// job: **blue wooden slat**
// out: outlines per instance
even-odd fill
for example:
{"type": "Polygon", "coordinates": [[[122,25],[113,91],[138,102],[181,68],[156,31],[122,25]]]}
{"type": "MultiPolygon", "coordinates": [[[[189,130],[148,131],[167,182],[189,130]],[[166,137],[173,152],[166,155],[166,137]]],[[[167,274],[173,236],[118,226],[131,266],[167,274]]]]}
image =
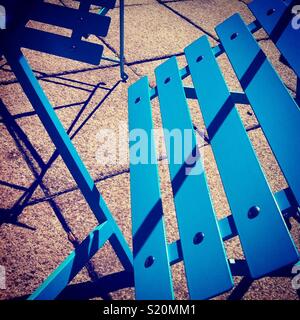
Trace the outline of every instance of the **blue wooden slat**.
{"type": "Polygon", "coordinates": [[[139,141],[145,145],[148,154],[145,163],[135,163],[134,158],[136,154],[135,145],[136,143],[134,133],[136,129],[143,130],[144,138],[153,138],[153,129],[151,109],[149,94],[149,86],[148,79],[144,77],[130,87],[128,92],[130,143],[130,175],[131,197],[132,220],[134,272],[136,299],[173,299],[173,293],[171,277],[163,219],[163,212],[159,187],[159,181],[157,164],[151,162],[151,154],[155,154],[155,147],[153,140],[149,141],[139,141]]]}
{"type": "MultiPolygon", "coordinates": [[[[210,47],[206,37],[202,37],[188,47],[185,51],[189,66],[201,109],[220,174],[233,216],[243,249],[251,274],[254,278],[259,277],[279,268],[296,261],[298,257],[297,251],[291,238],[272,193],[261,169],[231,96],[210,47]],[[255,216],[255,207],[259,208],[260,212],[255,216]]],[[[240,57],[246,58],[239,51],[240,57]]],[[[218,29],[222,39],[222,32],[218,29]]]]}
{"type": "Polygon", "coordinates": [[[297,2],[289,0],[285,2],[273,0],[254,0],[249,4],[249,8],[277,46],[289,64],[294,70],[298,77],[300,77],[300,35],[299,30],[294,29],[292,26],[292,20],[294,16],[292,14],[292,8],[297,2]]]}
{"type": "Polygon", "coordinates": [[[300,138],[299,134],[300,116],[300,112],[298,107],[286,88],[255,40],[246,27],[239,15],[234,15],[222,24],[218,26],[216,30],[219,35],[226,52],[252,107],[287,181],[299,205],[300,203],[300,172],[298,159],[300,152],[300,138]]]}
{"type": "MultiPolygon", "coordinates": [[[[88,0],[91,5],[94,5],[104,7],[109,9],[113,9],[115,7],[116,1],[117,0],[88,0]]],[[[79,0],[80,2],[85,1],[87,0],[79,0]]]]}
{"type": "Polygon", "coordinates": [[[190,295],[191,299],[206,299],[228,290],[232,287],[232,280],[223,245],[207,185],[201,158],[197,157],[193,166],[188,160],[191,155],[197,154],[196,140],[190,115],[185,96],[183,87],[175,56],[161,65],[155,70],[163,127],[171,133],[177,130],[183,135],[188,131],[192,133],[190,142],[184,139],[170,144],[165,134],[165,139],[168,156],[175,205],[187,280],[190,295]],[[181,153],[175,149],[182,140],[184,148],[181,153]],[[182,160],[177,163],[175,159],[177,155],[182,156],[182,160]],[[216,270],[213,275],[211,270],[216,270]]]}
{"type": "Polygon", "coordinates": [[[89,34],[93,34],[99,36],[106,36],[107,34],[111,19],[110,17],[102,16],[95,13],[90,13],[83,10],[70,8],[43,2],[36,4],[30,12],[29,16],[31,20],[37,21],[61,27],[75,30],[82,35],[89,34]]]}
{"type": "MultiPolygon", "coordinates": [[[[233,216],[229,215],[223,218],[218,221],[220,231],[223,241],[230,239],[238,235],[234,221],[233,216]]],[[[295,210],[297,210],[293,202],[290,202],[289,194],[291,190],[287,189],[284,189],[274,194],[281,211],[286,213],[289,212],[288,217],[290,214],[294,214],[295,210]]],[[[168,245],[168,251],[170,263],[172,265],[182,261],[183,257],[182,256],[182,251],[181,244],[180,240],[176,240],[178,241],[173,242],[168,245]]]]}
{"type": "Polygon", "coordinates": [[[13,32],[7,33],[6,40],[10,45],[15,47],[19,46],[59,56],[70,59],[92,64],[99,65],[103,51],[103,46],[98,44],[82,41],[59,35],[30,28],[24,28],[22,27],[13,32]]]}
{"type": "Polygon", "coordinates": [[[112,235],[112,229],[110,224],[107,221],[102,224],[96,227],[82,242],[76,249],[69,254],[69,255],[59,266],[43,283],[27,300],[50,300],[55,299],[68,284],[85,265],[98,251],[112,235]]]}

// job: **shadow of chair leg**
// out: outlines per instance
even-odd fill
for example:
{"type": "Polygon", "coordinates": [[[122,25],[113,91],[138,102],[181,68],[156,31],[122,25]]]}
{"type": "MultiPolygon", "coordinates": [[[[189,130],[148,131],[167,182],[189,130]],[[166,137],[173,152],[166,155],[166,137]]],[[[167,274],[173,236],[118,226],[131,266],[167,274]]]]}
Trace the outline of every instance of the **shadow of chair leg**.
{"type": "Polygon", "coordinates": [[[249,289],[252,283],[253,283],[253,279],[249,276],[244,276],[237,286],[233,289],[227,300],[241,300],[249,289]]]}

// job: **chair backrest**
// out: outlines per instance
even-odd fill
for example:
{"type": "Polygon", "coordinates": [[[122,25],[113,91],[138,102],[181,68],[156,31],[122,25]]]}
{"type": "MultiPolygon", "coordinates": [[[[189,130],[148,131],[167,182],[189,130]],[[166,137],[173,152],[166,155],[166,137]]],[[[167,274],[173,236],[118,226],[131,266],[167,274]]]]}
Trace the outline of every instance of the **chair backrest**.
{"type": "Polygon", "coordinates": [[[91,5],[96,5],[105,7],[110,9],[115,6],[115,0],[84,0],[78,1],[78,8],[72,8],[45,2],[42,0],[31,0],[27,1],[19,0],[7,0],[3,2],[7,13],[7,29],[1,32],[1,42],[6,41],[6,46],[23,47],[71,59],[96,65],[100,63],[101,58],[103,51],[103,46],[99,44],[93,43],[81,39],[87,35],[106,36],[110,25],[110,17],[100,15],[95,12],[90,12],[91,5]],[[57,27],[71,30],[71,37],[40,30],[28,25],[29,20],[57,27]]]}
{"type": "Polygon", "coordinates": [[[157,88],[150,90],[147,76],[141,79],[129,88],[130,172],[134,268],[136,295],[137,299],[160,299],[173,298],[173,293],[170,266],[183,259],[190,297],[194,299],[210,298],[233,287],[232,275],[224,248],[223,241],[235,236],[239,237],[251,277],[258,278],[297,261],[299,255],[281,213],[284,209],[283,198],[295,209],[300,203],[300,172],[298,161],[300,142],[298,131],[300,120],[299,108],[240,16],[237,13],[216,27],[222,49],[227,55],[243,89],[246,103],[250,103],[289,186],[287,190],[273,194],[235,106],[235,95],[230,92],[225,82],[215,56],[220,54],[219,50],[211,49],[207,37],[203,36],[184,50],[188,65],[180,71],[175,57],[171,58],[157,68],[155,72],[157,88]],[[154,148],[151,102],[156,96],[159,100],[163,128],[171,132],[176,129],[184,135],[184,131],[192,132],[191,142],[183,148],[181,163],[175,162],[176,144],[172,144],[165,135],[170,174],[180,238],[176,243],[168,244],[166,239],[157,165],[151,158],[154,148]],[[190,75],[195,88],[188,88],[198,100],[211,145],[232,215],[218,221],[215,214],[205,173],[199,174],[202,165],[201,158],[197,153],[196,139],[187,102],[187,92],[182,80],[190,75]],[[144,153],[143,162],[136,161],[138,153],[144,153]],[[290,195],[291,202],[287,201],[286,194],[290,195]],[[195,155],[194,162],[190,161],[191,155],[195,155]]]}
{"type": "Polygon", "coordinates": [[[260,24],[268,34],[270,38],[278,48],[290,66],[294,71],[299,79],[300,77],[300,50],[299,31],[293,24],[293,19],[297,19],[292,10],[298,1],[292,0],[279,1],[273,0],[253,0],[248,6],[260,24]]]}

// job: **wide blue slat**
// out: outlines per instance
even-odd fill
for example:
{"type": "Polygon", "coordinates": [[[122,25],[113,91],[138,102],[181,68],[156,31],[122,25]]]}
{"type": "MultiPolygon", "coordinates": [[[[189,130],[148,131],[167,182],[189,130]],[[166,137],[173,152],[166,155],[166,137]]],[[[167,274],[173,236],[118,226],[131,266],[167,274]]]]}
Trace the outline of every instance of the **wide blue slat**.
{"type": "MultiPolygon", "coordinates": [[[[110,9],[113,9],[115,7],[116,1],[117,0],[88,0],[91,5],[95,5],[103,7],[110,9]]],[[[86,0],[79,0],[80,2],[84,1],[88,1],[86,0]]]]}
{"type": "Polygon", "coordinates": [[[22,27],[13,32],[9,32],[4,41],[10,43],[5,46],[18,46],[51,54],[74,60],[92,64],[99,65],[103,51],[103,46],[98,44],[78,40],[63,36],[26,27],[27,28],[22,27]]]}
{"type": "Polygon", "coordinates": [[[173,293],[171,277],[163,219],[163,212],[159,186],[159,181],[157,163],[151,163],[151,155],[155,155],[155,146],[153,142],[153,129],[151,109],[149,94],[149,87],[148,78],[144,77],[130,87],[128,92],[130,143],[130,177],[132,220],[133,245],[135,290],[137,299],[173,299],[173,293]],[[145,160],[141,163],[135,163],[135,157],[138,152],[136,143],[142,143],[145,148],[144,152],[147,152],[145,160]],[[142,130],[141,137],[136,130],[142,130]],[[152,141],[144,140],[148,138],[152,141]]]}
{"type": "Polygon", "coordinates": [[[244,23],[239,15],[234,15],[222,24],[218,26],[216,30],[220,38],[236,74],[261,125],[265,135],[292,191],[299,205],[300,203],[300,172],[298,159],[300,152],[300,138],[299,134],[300,116],[300,110],[277,74],[244,23]]]}
{"type": "Polygon", "coordinates": [[[29,16],[31,20],[37,21],[61,27],[76,30],[76,32],[82,35],[93,34],[99,36],[106,36],[107,34],[111,19],[110,17],[98,15],[99,14],[93,13],[85,12],[85,10],[70,8],[66,7],[43,2],[36,4],[30,12],[29,16]]]}
{"type": "Polygon", "coordinates": [[[157,81],[158,94],[161,110],[163,128],[168,130],[171,135],[176,131],[182,134],[182,139],[173,142],[165,133],[165,141],[168,154],[170,172],[175,205],[181,243],[189,293],[192,299],[206,299],[228,290],[232,287],[232,280],[221,237],[208,189],[201,159],[198,154],[193,165],[188,159],[197,153],[196,139],[180,75],[175,56],[157,68],[155,72],[157,81]],[[175,148],[183,141],[182,152],[175,148]],[[191,135],[183,138],[188,131],[191,135]]]}
{"type": "Polygon", "coordinates": [[[284,2],[276,0],[254,0],[249,4],[249,8],[277,46],[285,58],[298,76],[300,78],[300,34],[299,30],[293,28],[292,24],[292,20],[294,17],[291,12],[294,5],[296,5],[296,1],[289,0],[284,2]]]}
{"type": "MultiPolygon", "coordinates": [[[[68,8],[63,6],[53,5],[44,2],[44,0],[2,0],[1,3],[6,8],[7,18],[7,27],[9,28],[13,27],[17,24],[21,24],[26,23],[29,19],[30,15],[35,11],[35,8],[39,7],[44,6],[45,10],[44,12],[40,12],[42,16],[41,19],[47,15],[47,9],[51,10],[51,6],[60,8],[63,10],[59,11],[57,10],[59,16],[60,12],[72,12],[72,10],[79,10],[68,8]]],[[[81,0],[80,3],[80,9],[84,9],[88,13],[91,5],[95,5],[107,8],[108,9],[113,9],[115,6],[116,0],[81,0]]],[[[65,16],[64,19],[69,20],[69,18],[65,16]]],[[[59,23],[63,24],[65,22],[61,21],[59,23]]],[[[49,19],[55,19],[54,17],[49,19]]],[[[100,28],[102,26],[97,26],[100,28]]],[[[47,23],[46,21],[43,22],[47,23]]]]}
{"type": "MultiPolygon", "coordinates": [[[[220,174],[233,216],[243,249],[252,277],[259,277],[279,268],[296,261],[298,257],[297,252],[272,193],[262,171],[230,94],[210,47],[206,37],[202,37],[188,47],[185,51],[196,92],[220,174]],[[259,211],[255,217],[255,206],[259,211]]],[[[245,56],[239,52],[240,58],[245,56]]]]}

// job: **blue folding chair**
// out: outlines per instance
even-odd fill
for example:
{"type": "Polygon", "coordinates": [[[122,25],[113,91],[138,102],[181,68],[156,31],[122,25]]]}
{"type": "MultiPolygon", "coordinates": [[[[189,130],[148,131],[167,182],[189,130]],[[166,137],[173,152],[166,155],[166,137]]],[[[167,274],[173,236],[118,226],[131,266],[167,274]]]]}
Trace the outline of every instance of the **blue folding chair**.
{"type": "Polygon", "coordinates": [[[6,12],[7,18],[7,23],[6,31],[2,31],[2,36],[3,46],[10,47],[23,47],[91,64],[98,65],[101,59],[114,62],[120,64],[120,75],[122,80],[126,81],[128,77],[124,70],[124,0],[120,0],[120,60],[103,56],[103,45],[97,44],[82,40],[82,38],[86,38],[91,34],[101,37],[107,36],[111,19],[105,15],[115,7],[116,0],[96,0],[80,1],[79,8],[77,9],[45,2],[42,0],[31,0],[27,1],[13,0],[3,0],[2,2],[6,12]],[[70,38],[65,36],[55,34],[35,29],[25,25],[30,20],[73,30],[70,38]],[[102,7],[97,14],[89,11],[91,4],[102,7]]]}
{"type": "Polygon", "coordinates": [[[232,289],[236,266],[228,260],[224,247],[224,241],[239,236],[249,274],[252,279],[260,278],[284,267],[291,266],[299,261],[299,254],[285,222],[288,217],[294,216],[299,220],[300,188],[298,157],[300,153],[300,140],[299,136],[300,116],[299,107],[259,46],[252,34],[263,26],[299,77],[300,33],[292,28],[290,23],[284,23],[291,5],[290,1],[256,0],[249,6],[259,20],[247,26],[237,13],[215,28],[221,43],[212,49],[205,35],[184,49],[188,65],[182,69],[178,68],[176,58],[172,57],[155,69],[157,87],[150,89],[148,78],[144,76],[130,87],[128,93],[130,141],[130,174],[133,244],[133,259],[136,299],[174,299],[170,266],[183,260],[189,293],[191,299],[207,299],[232,289]],[[170,175],[180,239],[170,245],[166,239],[157,165],[151,157],[155,151],[151,102],[156,97],[159,101],[163,128],[169,131],[179,130],[183,137],[186,130],[193,132],[191,143],[183,148],[181,162],[174,161],[177,145],[164,136],[167,151],[170,175]],[[194,162],[190,164],[190,156],[197,154],[197,143],[186,98],[198,100],[212,149],[232,214],[221,220],[217,220],[205,174],[186,174],[202,166],[201,155],[194,156],[194,162]],[[288,188],[273,194],[235,106],[236,103],[250,104],[288,184],[288,188]],[[240,93],[230,92],[226,84],[216,58],[223,53],[227,55],[244,92],[240,93]],[[143,129],[149,141],[139,149],[143,137],[136,133],[143,129]],[[193,87],[185,87],[182,80],[191,76],[193,87]],[[145,151],[144,161],[137,161],[137,154],[145,151]]]}
{"type": "MultiPolygon", "coordinates": [[[[109,240],[125,269],[131,272],[134,266],[135,291],[137,299],[170,299],[174,297],[171,278],[170,266],[183,260],[185,268],[190,297],[194,299],[210,298],[232,288],[235,265],[228,261],[223,242],[236,236],[240,238],[250,274],[254,279],[297,262],[299,256],[284,220],[297,215],[300,198],[299,170],[296,161],[300,148],[300,142],[297,133],[300,118],[298,106],[261,50],[252,35],[262,26],[258,21],[246,26],[239,15],[234,15],[216,28],[221,44],[211,49],[206,37],[202,37],[184,50],[189,65],[179,71],[175,57],[170,59],[156,69],[157,87],[150,89],[147,77],[141,79],[129,88],[129,130],[144,129],[151,138],[153,126],[150,101],[158,97],[160,103],[163,125],[165,129],[193,130],[186,98],[198,99],[211,144],[232,213],[227,217],[217,221],[204,174],[200,175],[185,174],[203,166],[200,157],[196,156],[192,166],[188,160],[190,155],[197,154],[196,137],[192,134],[192,142],[187,149],[187,155],[181,163],[170,162],[169,166],[180,236],[176,242],[168,244],[165,237],[163,214],[157,167],[150,159],[144,164],[131,162],[130,168],[133,235],[133,256],[121,232],[35,77],[20,49],[21,44],[16,45],[8,35],[14,28],[1,33],[1,48],[24,90],[99,222],[99,226],[84,240],[28,299],[53,299],[59,294],[97,251],[109,240]],[[235,103],[251,104],[288,184],[288,188],[277,193],[272,193],[235,107],[235,103]],[[215,58],[226,52],[240,82],[245,94],[229,92],[215,58]],[[191,76],[194,87],[184,87],[182,80],[191,76]]],[[[99,53],[94,46],[89,48],[89,55],[77,38],[74,49],[79,49],[80,54],[73,51],[61,53],[59,47],[40,49],[50,53],[59,54],[76,60],[98,62],[99,53]]],[[[299,34],[289,28],[288,37],[294,41],[299,41],[299,34]]],[[[135,140],[130,141],[130,158],[134,160],[135,140]]],[[[155,145],[147,145],[148,156],[154,153],[155,145]]],[[[89,25],[81,34],[86,35],[94,32],[89,25]]],[[[170,145],[167,151],[171,158],[176,146],[170,145]]],[[[60,47],[69,48],[65,39],[60,39],[60,47]]],[[[102,4],[107,1],[90,0],[90,4],[102,4]]],[[[31,40],[25,45],[34,49],[31,40]]],[[[286,59],[290,59],[287,53],[282,49],[286,59]]]]}
{"type": "MultiPolygon", "coordinates": [[[[110,22],[110,18],[105,16],[107,10],[114,7],[116,1],[102,0],[82,0],[78,9],[73,9],[44,2],[40,0],[23,1],[13,0],[8,0],[3,3],[6,9],[7,17],[7,28],[0,33],[0,42],[1,50],[50,137],[73,177],[95,216],[99,224],[85,239],[28,299],[54,299],[67,285],[104,244],[109,241],[126,271],[132,271],[132,253],[125,239],[100,193],[63,127],[48,99],[21,51],[22,47],[92,64],[99,64],[103,49],[102,45],[81,41],[82,37],[91,34],[102,36],[106,36],[110,22]],[[34,29],[25,25],[29,20],[33,20],[61,27],[72,29],[72,34],[70,38],[34,29]],[[103,7],[100,14],[90,13],[89,9],[91,5],[98,5],[103,7]]],[[[124,72],[122,46],[121,47],[121,75],[124,80],[127,76],[124,72]]],[[[121,26],[123,23],[124,1],[120,0],[121,26]]],[[[123,29],[121,28],[121,41],[123,38],[123,29]]]]}

